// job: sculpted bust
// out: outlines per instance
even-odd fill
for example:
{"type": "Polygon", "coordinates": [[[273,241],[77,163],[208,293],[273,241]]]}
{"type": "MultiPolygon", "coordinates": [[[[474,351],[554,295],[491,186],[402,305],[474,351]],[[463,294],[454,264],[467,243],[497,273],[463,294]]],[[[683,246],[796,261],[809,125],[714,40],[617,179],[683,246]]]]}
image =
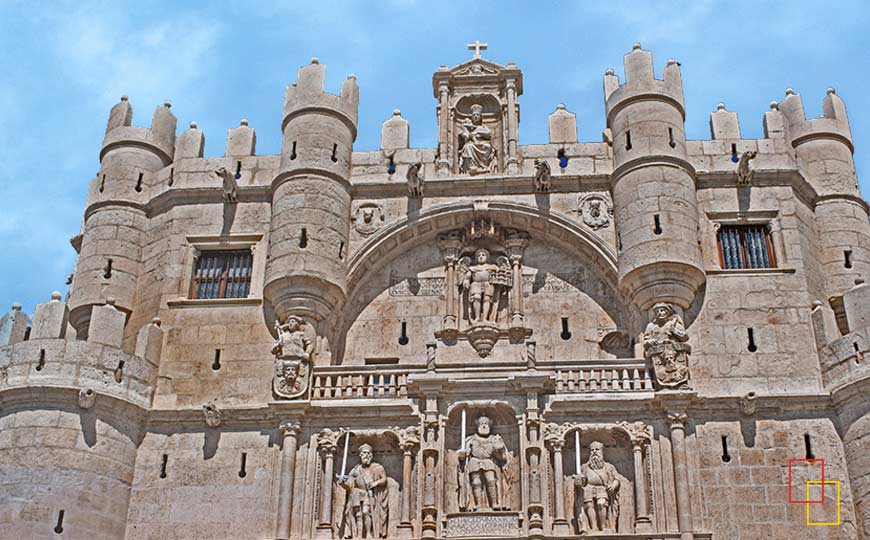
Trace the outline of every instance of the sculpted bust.
{"type": "Polygon", "coordinates": [[[474,103],[471,107],[471,116],[461,125],[462,131],[459,132],[460,162],[460,172],[473,175],[493,172],[495,161],[495,150],[492,143],[493,133],[487,126],[483,125],[482,120],[483,106],[474,103]]]}

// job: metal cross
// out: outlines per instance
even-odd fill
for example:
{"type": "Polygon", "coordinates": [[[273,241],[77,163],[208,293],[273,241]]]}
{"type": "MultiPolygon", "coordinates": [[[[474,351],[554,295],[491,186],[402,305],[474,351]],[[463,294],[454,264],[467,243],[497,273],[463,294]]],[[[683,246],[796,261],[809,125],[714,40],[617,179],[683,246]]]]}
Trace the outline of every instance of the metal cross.
{"type": "Polygon", "coordinates": [[[473,43],[467,44],[468,50],[475,50],[473,58],[481,58],[480,50],[488,50],[488,43],[481,43],[478,39],[473,43]]]}

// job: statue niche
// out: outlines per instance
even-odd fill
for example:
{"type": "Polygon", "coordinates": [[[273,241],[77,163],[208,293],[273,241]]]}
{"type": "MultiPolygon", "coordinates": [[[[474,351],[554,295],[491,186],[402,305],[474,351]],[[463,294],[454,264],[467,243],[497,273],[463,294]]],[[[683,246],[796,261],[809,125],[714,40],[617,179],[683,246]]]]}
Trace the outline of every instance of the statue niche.
{"type": "Polygon", "coordinates": [[[483,106],[476,102],[471,107],[470,116],[464,119],[457,134],[461,173],[473,175],[491,173],[495,172],[497,151],[494,145],[494,135],[492,130],[483,123],[483,106]]]}
{"type": "Polygon", "coordinates": [[[434,335],[450,345],[460,338],[468,340],[481,358],[487,358],[500,337],[509,337],[514,343],[531,336],[531,331],[525,325],[522,307],[522,254],[528,243],[528,233],[502,227],[490,219],[478,218],[469,223],[463,230],[455,230],[439,237],[439,244],[445,264],[445,296],[446,306],[442,328],[434,335]]]}
{"type": "Polygon", "coordinates": [[[444,481],[446,524],[445,537],[516,536],[520,519],[521,497],[520,461],[516,456],[519,446],[519,431],[513,410],[502,402],[466,402],[455,407],[448,415],[446,470],[444,481]]]}

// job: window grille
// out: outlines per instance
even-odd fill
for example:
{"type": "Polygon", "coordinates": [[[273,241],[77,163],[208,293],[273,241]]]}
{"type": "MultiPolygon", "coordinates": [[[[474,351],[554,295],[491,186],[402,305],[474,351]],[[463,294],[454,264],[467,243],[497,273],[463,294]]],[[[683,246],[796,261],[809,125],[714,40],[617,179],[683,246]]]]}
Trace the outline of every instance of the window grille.
{"type": "Polygon", "coordinates": [[[721,267],[725,269],[744,269],[775,268],[776,264],[768,225],[754,225],[740,226],[722,226],[718,233],[718,247],[721,267]]]}
{"type": "Polygon", "coordinates": [[[250,291],[252,268],[252,253],[248,250],[240,250],[238,251],[205,251],[201,253],[196,263],[196,268],[191,289],[191,299],[246,298],[250,291]]]}

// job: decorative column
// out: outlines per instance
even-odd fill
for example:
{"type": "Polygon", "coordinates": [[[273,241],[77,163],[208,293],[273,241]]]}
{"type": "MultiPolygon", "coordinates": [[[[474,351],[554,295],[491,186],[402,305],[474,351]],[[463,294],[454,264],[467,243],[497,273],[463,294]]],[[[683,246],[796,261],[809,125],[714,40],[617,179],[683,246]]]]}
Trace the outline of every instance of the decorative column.
{"type": "Polygon", "coordinates": [[[282,422],[279,428],[283,439],[278,505],[278,516],[275,536],[277,540],[286,540],[290,538],[293,489],[298,435],[300,428],[300,424],[296,422],[282,422]]]}
{"type": "Polygon", "coordinates": [[[512,337],[519,338],[526,337],[529,333],[525,326],[524,320],[522,263],[524,251],[529,243],[529,235],[522,231],[509,231],[504,242],[511,263],[512,277],[512,284],[510,300],[510,332],[512,337]]]}
{"type": "Polygon", "coordinates": [[[435,335],[448,340],[455,339],[458,329],[458,316],[459,308],[457,295],[456,266],[462,246],[461,231],[451,231],[439,237],[437,241],[445,267],[445,314],[442,319],[442,330],[435,335]]]}
{"type": "Polygon", "coordinates": [[[399,446],[403,453],[403,474],[402,478],[403,484],[402,490],[401,511],[400,522],[397,528],[397,536],[401,539],[411,539],[414,535],[413,525],[411,521],[412,507],[413,475],[413,452],[420,442],[419,435],[419,428],[413,426],[399,432],[399,446]]]}
{"type": "Polygon", "coordinates": [[[688,417],[683,413],[668,413],[667,420],[669,425],[672,450],[676,500],[678,525],[681,540],[693,540],[694,536],[692,532],[692,518],[688,474],[688,462],[685,445],[685,424],[688,417]]]}
{"type": "Polygon", "coordinates": [[[516,86],[516,82],[513,78],[506,81],[507,107],[507,134],[508,138],[507,153],[507,171],[510,175],[519,173],[518,161],[517,108],[516,103],[517,99],[516,86]]]}
{"type": "Polygon", "coordinates": [[[652,524],[648,508],[647,481],[647,475],[643,460],[645,446],[650,444],[652,437],[652,428],[641,422],[620,422],[619,426],[627,432],[632,446],[634,469],[635,525],[636,533],[652,532],[652,524]]]}
{"type": "Polygon", "coordinates": [[[565,443],[564,438],[566,432],[558,426],[553,426],[554,429],[550,430],[546,437],[547,442],[553,451],[553,457],[555,488],[554,498],[555,507],[554,512],[555,514],[553,524],[553,535],[558,536],[566,536],[571,534],[570,526],[565,516],[563,457],[562,451],[565,443]]]}
{"type": "Polygon", "coordinates": [[[541,445],[540,429],[541,423],[538,410],[538,394],[530,391],[527,396],[526,424],[527,428],[528,444],[527,448],[529,472],[528,488],[529,496],[527,513],[529,533],[531,537],[543,537],[543,515],[544,511],[542,491],[542,476],[540,468],[542,450],[541,445]]]}
{"type": "Polygon", "coordinates": [[[332,505],[334,470],[334,459],[341,433],[327,428],[318,435],[319,448],[324,457],[323,475],[321,489],[321,496],[319,522],[316,529],[315,538],[322,540],[329,540],[333,538],[332,515],[332,505]]]}
{"type": "Polygon", "coordinates": [[[436,166],[439,173],[444,174],[449,173],[450,162],[448,156],[448,134],[449,112],[449,100],[448,83],[445,81],[439,85],[439,103],[438,107],[439,119],[439,136],[438,159],[436,166]]]}

